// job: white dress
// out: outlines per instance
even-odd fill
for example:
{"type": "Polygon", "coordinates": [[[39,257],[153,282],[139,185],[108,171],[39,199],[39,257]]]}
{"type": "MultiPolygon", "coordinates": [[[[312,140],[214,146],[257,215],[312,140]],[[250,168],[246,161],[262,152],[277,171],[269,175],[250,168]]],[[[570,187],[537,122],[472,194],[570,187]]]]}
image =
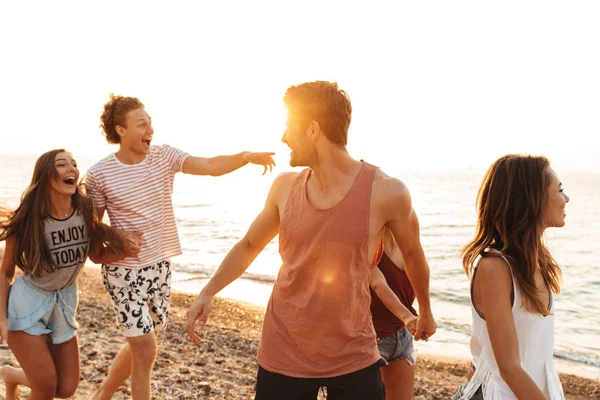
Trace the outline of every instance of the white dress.
{"type": "MultiPolygon", "coordinates": [[[[512,312],[518,339],[521,365],[549,400],[564,400],[563,389],[553,361],[554,333],[554,305],[551,293],[550,296],[550,315],[546,316],[531,313],[523,307],[521,291],[515,280],[511,270],[514,292],[514,302],[512,308],[512,312]]],[[[470,345],[475,373],[465,388],[461,400],[469,400],[481,385],[484,400],[517,400],[517,398],[501,377],[490,341],[486,321],[480,317],[474,306],[472,297],[471,304],[473,323],[473,327],[470,345]]],[[[499,255],[510,265],[506,257],[497,250],[491,250],[499,255]]],[[[474,271],[472,276],[471,287],[473,283],[474,271]]]]}

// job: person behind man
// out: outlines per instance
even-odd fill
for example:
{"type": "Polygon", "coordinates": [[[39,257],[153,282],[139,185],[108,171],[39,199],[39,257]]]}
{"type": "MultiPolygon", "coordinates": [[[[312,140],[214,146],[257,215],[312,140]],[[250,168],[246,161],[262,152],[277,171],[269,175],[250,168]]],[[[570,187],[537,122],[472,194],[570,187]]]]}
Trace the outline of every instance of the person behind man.
{"type": "Polygon", "coordinates": [[[174,175],[179,172],[187,174],[220,176],[231,172],[249,163],[264,165],[264,173],[274,165],[271,153],[254,153],[248,152],[211,158],[195,157],[168,145],[156,146],[151,145],[154,132],[151,119],[141,101],[136,98],[111,95],[110,101],[105,104],[101,119],[101,125],[108,144],[119,144],[119,150],[103,159],[90,168],[86,177],[86,188],[100,218],[107,210],[111,226],[130,231],[139,231],[143,236],[142,248],[137,257],[130,257],[108,265],[101,265],[104,284],[110,295],[117,318],[117,323],[128,340],[114,360],[108,376],[93,396],[93,400],[110,399],[118,387],[131,375],[131,390],[134,400],[150,399],[150,387],[151,373],[157,353],[156,333],[166,325],[168,319],[171,281],[171,269],[170,258],[182,254],[174,216],[172,198],[174,175]]]}
{"type": "Polygon", "coordinates": [[[402,257],[394,238],[388,228],[384,235],[384,251],[378,265],[385,280],[391,291],[399,300],[403,309],[403,313],[394,313],[380,294],[374,291],[371,294],[371,311],[374,327],[377,334],[378,349],[382,357],[386,360],[387,364],[380,367],[386,390],[386,400],[399,400],[412,399],[414,386],[414,366],[416,361],[412,335],[416,332],[415,322],[417,313],[413,306],[415,294],[404,268],[402,257]]]}
{"type": "Polygon", "coordinates": [[[283,263],[274,286],[267,308],[258,355],[259,368],[256,389],[256,399],[316,399],[319,387],[327,387],[329,399],[383,399],[385,395],[377,362],[380,358],[370,312],[369,280],[380,255],[384,228],[389,228],[397,240],[420,307],[415,336],[424,338],[434,334],[436,326],[430,307],[429,290],[429,270],[420,241],[418,219],[412,207],[409,191],[403,183],[369,164],[352,158],[346,148],[352,109],[349,97],[336,83],[317,81],[289,87],[284,98],[288,113],[287,128],[281,140],[291,148],[291,166],[308,166],[304,171],[283,173],[276,178],[267,197],[266,204],[245,235],[231,250],[188,311],[186,328],[193,342],[200,343],[195,321],[204,326],[211,310],[213,296],[243,273],[266,245],[279,233],[279,248],[283,263]]]}

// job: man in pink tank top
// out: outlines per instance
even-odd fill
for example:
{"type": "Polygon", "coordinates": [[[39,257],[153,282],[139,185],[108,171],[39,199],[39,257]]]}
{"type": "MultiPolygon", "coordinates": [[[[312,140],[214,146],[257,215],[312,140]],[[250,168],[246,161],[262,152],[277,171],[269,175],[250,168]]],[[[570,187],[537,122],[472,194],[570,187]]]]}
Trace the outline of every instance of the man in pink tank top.
{"type": "Polygon", "coordinates": [[[301,400],[316,399],[320,387],[327,387],[328,399],[385,399],[385,393],[377,363],[380,358],[370,311],[369,280],[380,255],[384,228],[389,228],[396,239],[403,257],[407,274],[414,289],[420,307],[415,338],[428,338],[436,329],[429,302],[429,270],[419,238],[419,224],[406,186],[370,164],[351,158],[346,148],[352,108],[348,95],[335,83],[316,81],[289,87],[284,98],[288,112],[287,129],[282,139],[291,149],[291,166],[308,166],[303,172],[282,173],[273,183],[264,208],[254,221],[243,239],[234,246],[188,311],[187,330],[194,344],[200,340],[194,327],[197,320],[203,327],[211,310],[213,296],[242,274],[268,243],[278,234],[282,265],[267,307],[258,354],[259,367],[255,399],[262,400],[301,400]]]}

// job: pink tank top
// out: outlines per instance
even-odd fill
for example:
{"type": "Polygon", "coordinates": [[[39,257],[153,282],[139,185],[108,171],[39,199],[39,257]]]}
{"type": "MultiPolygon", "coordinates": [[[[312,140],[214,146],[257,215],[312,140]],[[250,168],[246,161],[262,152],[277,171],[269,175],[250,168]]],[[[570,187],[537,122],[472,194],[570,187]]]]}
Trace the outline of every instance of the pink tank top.
{"type": "Polygon", "coordinates": [[[374,264],[368,260],[368,236],[370,203],[372,182],[377,168],[364,162],[351,189],[341,202],[326,210],[316,209],[308,199],[306,188],[310,170],[304,170],[298,177],[291,188],[280,226],[279,237],[279,249],[282,259],[282,264],[267,307],[258,354],[258,363],[267,370],[293,377],[313,378],[338,376],[359,370],[375,363],[380,357],[377,347],[370,309],[371,300],[369,286],[370,277],[374,264]]]}

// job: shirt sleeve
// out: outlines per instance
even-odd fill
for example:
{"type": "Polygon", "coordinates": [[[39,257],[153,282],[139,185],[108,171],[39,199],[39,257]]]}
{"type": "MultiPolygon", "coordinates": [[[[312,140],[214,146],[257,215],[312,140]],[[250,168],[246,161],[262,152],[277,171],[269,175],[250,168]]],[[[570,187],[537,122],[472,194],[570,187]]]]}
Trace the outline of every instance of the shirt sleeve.
{"type": "Polygon", "coordinates": [[[172,172],[177,173],[182,171],[183,165],[185,160],[189,155],[189,154],[180,150],[176,148],[165,144],[162,146],[163,150],[163,154],[166,159],[171,167],[172,172]]]}
{"type": "Polygon", "coordinates": [[[106,197],[104,192],[101,188],[101,186],[96,176],[92,172],[88,171],[85,177],[84,182],[87,196],[91,199],[93,203],[96,208],[106,208],[106,197]]]}

